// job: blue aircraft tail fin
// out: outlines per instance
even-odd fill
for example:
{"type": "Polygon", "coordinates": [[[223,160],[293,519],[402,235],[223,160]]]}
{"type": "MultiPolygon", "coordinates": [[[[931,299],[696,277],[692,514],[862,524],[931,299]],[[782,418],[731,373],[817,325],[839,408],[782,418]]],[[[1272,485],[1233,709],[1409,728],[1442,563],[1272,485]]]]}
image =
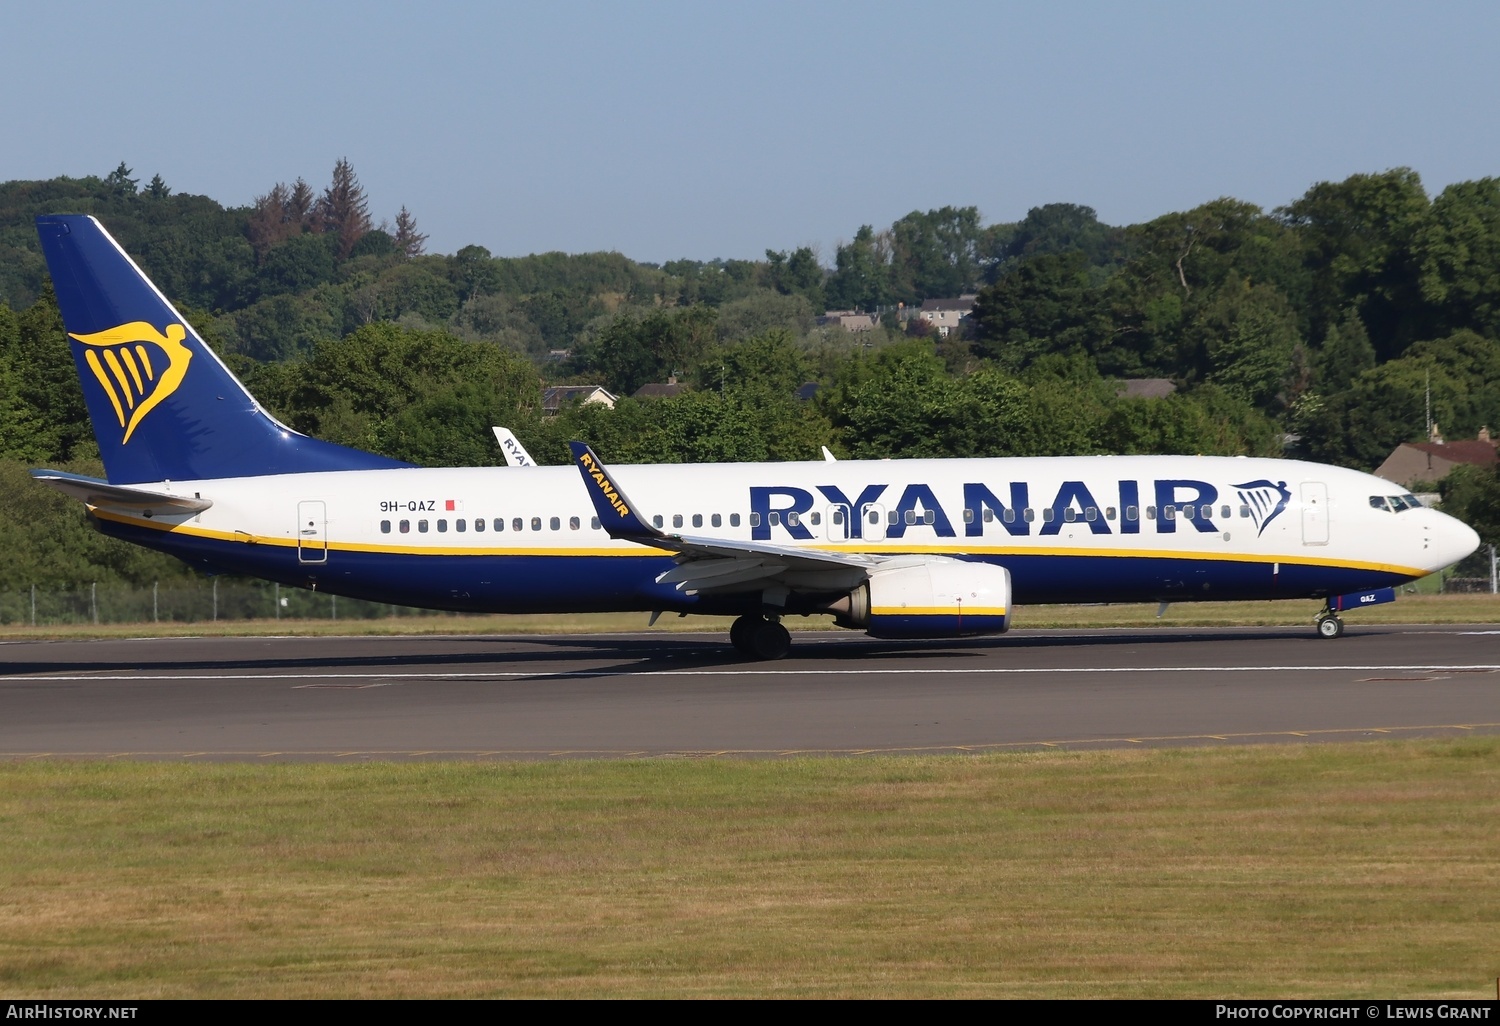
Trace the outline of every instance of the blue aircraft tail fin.
{"type": "Polygon", "coordinates": [[[117,484],[407,466],[399,461],[309,438],[283,425],[265,411],[94,217],[82,215],[38,216],[36,223],[108,480],[117,484]]]}

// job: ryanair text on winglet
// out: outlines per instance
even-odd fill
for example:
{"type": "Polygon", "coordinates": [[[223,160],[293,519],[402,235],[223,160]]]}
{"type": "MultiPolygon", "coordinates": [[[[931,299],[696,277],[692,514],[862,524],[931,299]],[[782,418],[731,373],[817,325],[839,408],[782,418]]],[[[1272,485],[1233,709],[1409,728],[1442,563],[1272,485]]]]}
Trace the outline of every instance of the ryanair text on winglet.
{"type": "Polygon", "coordinates": [[[630,513],[629,508],[622,500],[618,492],[588,452],[584,452],[579,457],[581,463],[600,488],[605,498],[621,517],[627,517],[630,513]]]}

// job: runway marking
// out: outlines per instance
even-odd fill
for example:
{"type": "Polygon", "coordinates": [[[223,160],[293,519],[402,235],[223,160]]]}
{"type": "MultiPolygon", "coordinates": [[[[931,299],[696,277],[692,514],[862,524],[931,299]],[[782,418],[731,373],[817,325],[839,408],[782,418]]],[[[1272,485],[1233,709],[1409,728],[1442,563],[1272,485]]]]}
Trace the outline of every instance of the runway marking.
{"type": "MultiPolygon", "coordinates": [[[[592,679],[616,677],[812,676],[935,675],[1046,675],[1090,673],[1177,673],[1332,672],[1417,672],[1486,673],[1500,671],[1500,664],[1308,665],[1210,666],[1027,667],[918,668],[874,667],[855,669],[801,668],[767,669],[737,668],[663,670],[618,670],[423,672],[235,674],[161,674],[33,675],[0,677],[0,683],[19,682],[163,681],[344,680],[369,680],[374,677],[390,680],[420,680],[443,681],[498,679],[592,679]]],[[[304,688],[336,685],[299,685],[304,688]]]]}
{"type": "Polygon", "coordinates": [[[146,759],[184,758],[265,759],[281,757],[298,759],[389,758],[609,758],[689,758],[838,756],[934,754],[987,754],[1009,750],[1064,749],[1068,747],[1159,744],[1205,741],[1248,741],[1292,737],[1336,738],[1340,736],[1442,731],[1500,730],[1500,722],[1485,723],[1333,728],[1304,731],[1266,731],[1234,733],[1060,739],[941,745],[844,748],[719,749],[709,750],[665,749],[656,752],[640,749],[475,749],[273,750],[179,751],[73,752],[0,752],[0,757],[11,759],[141,758],[146,759]]]}

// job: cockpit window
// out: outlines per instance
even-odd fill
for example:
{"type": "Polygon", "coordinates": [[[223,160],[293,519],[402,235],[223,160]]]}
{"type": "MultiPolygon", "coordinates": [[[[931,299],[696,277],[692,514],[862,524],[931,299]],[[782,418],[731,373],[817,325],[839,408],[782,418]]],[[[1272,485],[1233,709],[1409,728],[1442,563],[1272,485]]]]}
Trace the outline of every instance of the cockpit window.
{"type": "Polygon", "coordinates": [[[1374,508],[1398,513],[1407,509],[1414,509],[1421,508],[1422,504],[1413,494],[1408,494],[1392,496],[1371,496],[1369,500],[1371,507],[1374,508]]]}

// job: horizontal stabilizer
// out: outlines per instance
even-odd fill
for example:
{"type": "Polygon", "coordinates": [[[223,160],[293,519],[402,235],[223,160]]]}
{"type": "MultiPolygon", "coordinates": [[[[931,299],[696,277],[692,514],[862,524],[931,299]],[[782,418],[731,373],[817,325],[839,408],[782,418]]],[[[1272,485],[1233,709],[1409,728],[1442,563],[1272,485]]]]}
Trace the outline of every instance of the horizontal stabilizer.
{"type": "Polygon", "coordinates": [[[102,480],[64,472],[38,469],[30,471],[33,478],[91,506],[117,508],[147,515],[162,514],[197,514],[213,506],[212,500],[196,497],[174,496],[139,488],[111,484],[102,480]]]}

